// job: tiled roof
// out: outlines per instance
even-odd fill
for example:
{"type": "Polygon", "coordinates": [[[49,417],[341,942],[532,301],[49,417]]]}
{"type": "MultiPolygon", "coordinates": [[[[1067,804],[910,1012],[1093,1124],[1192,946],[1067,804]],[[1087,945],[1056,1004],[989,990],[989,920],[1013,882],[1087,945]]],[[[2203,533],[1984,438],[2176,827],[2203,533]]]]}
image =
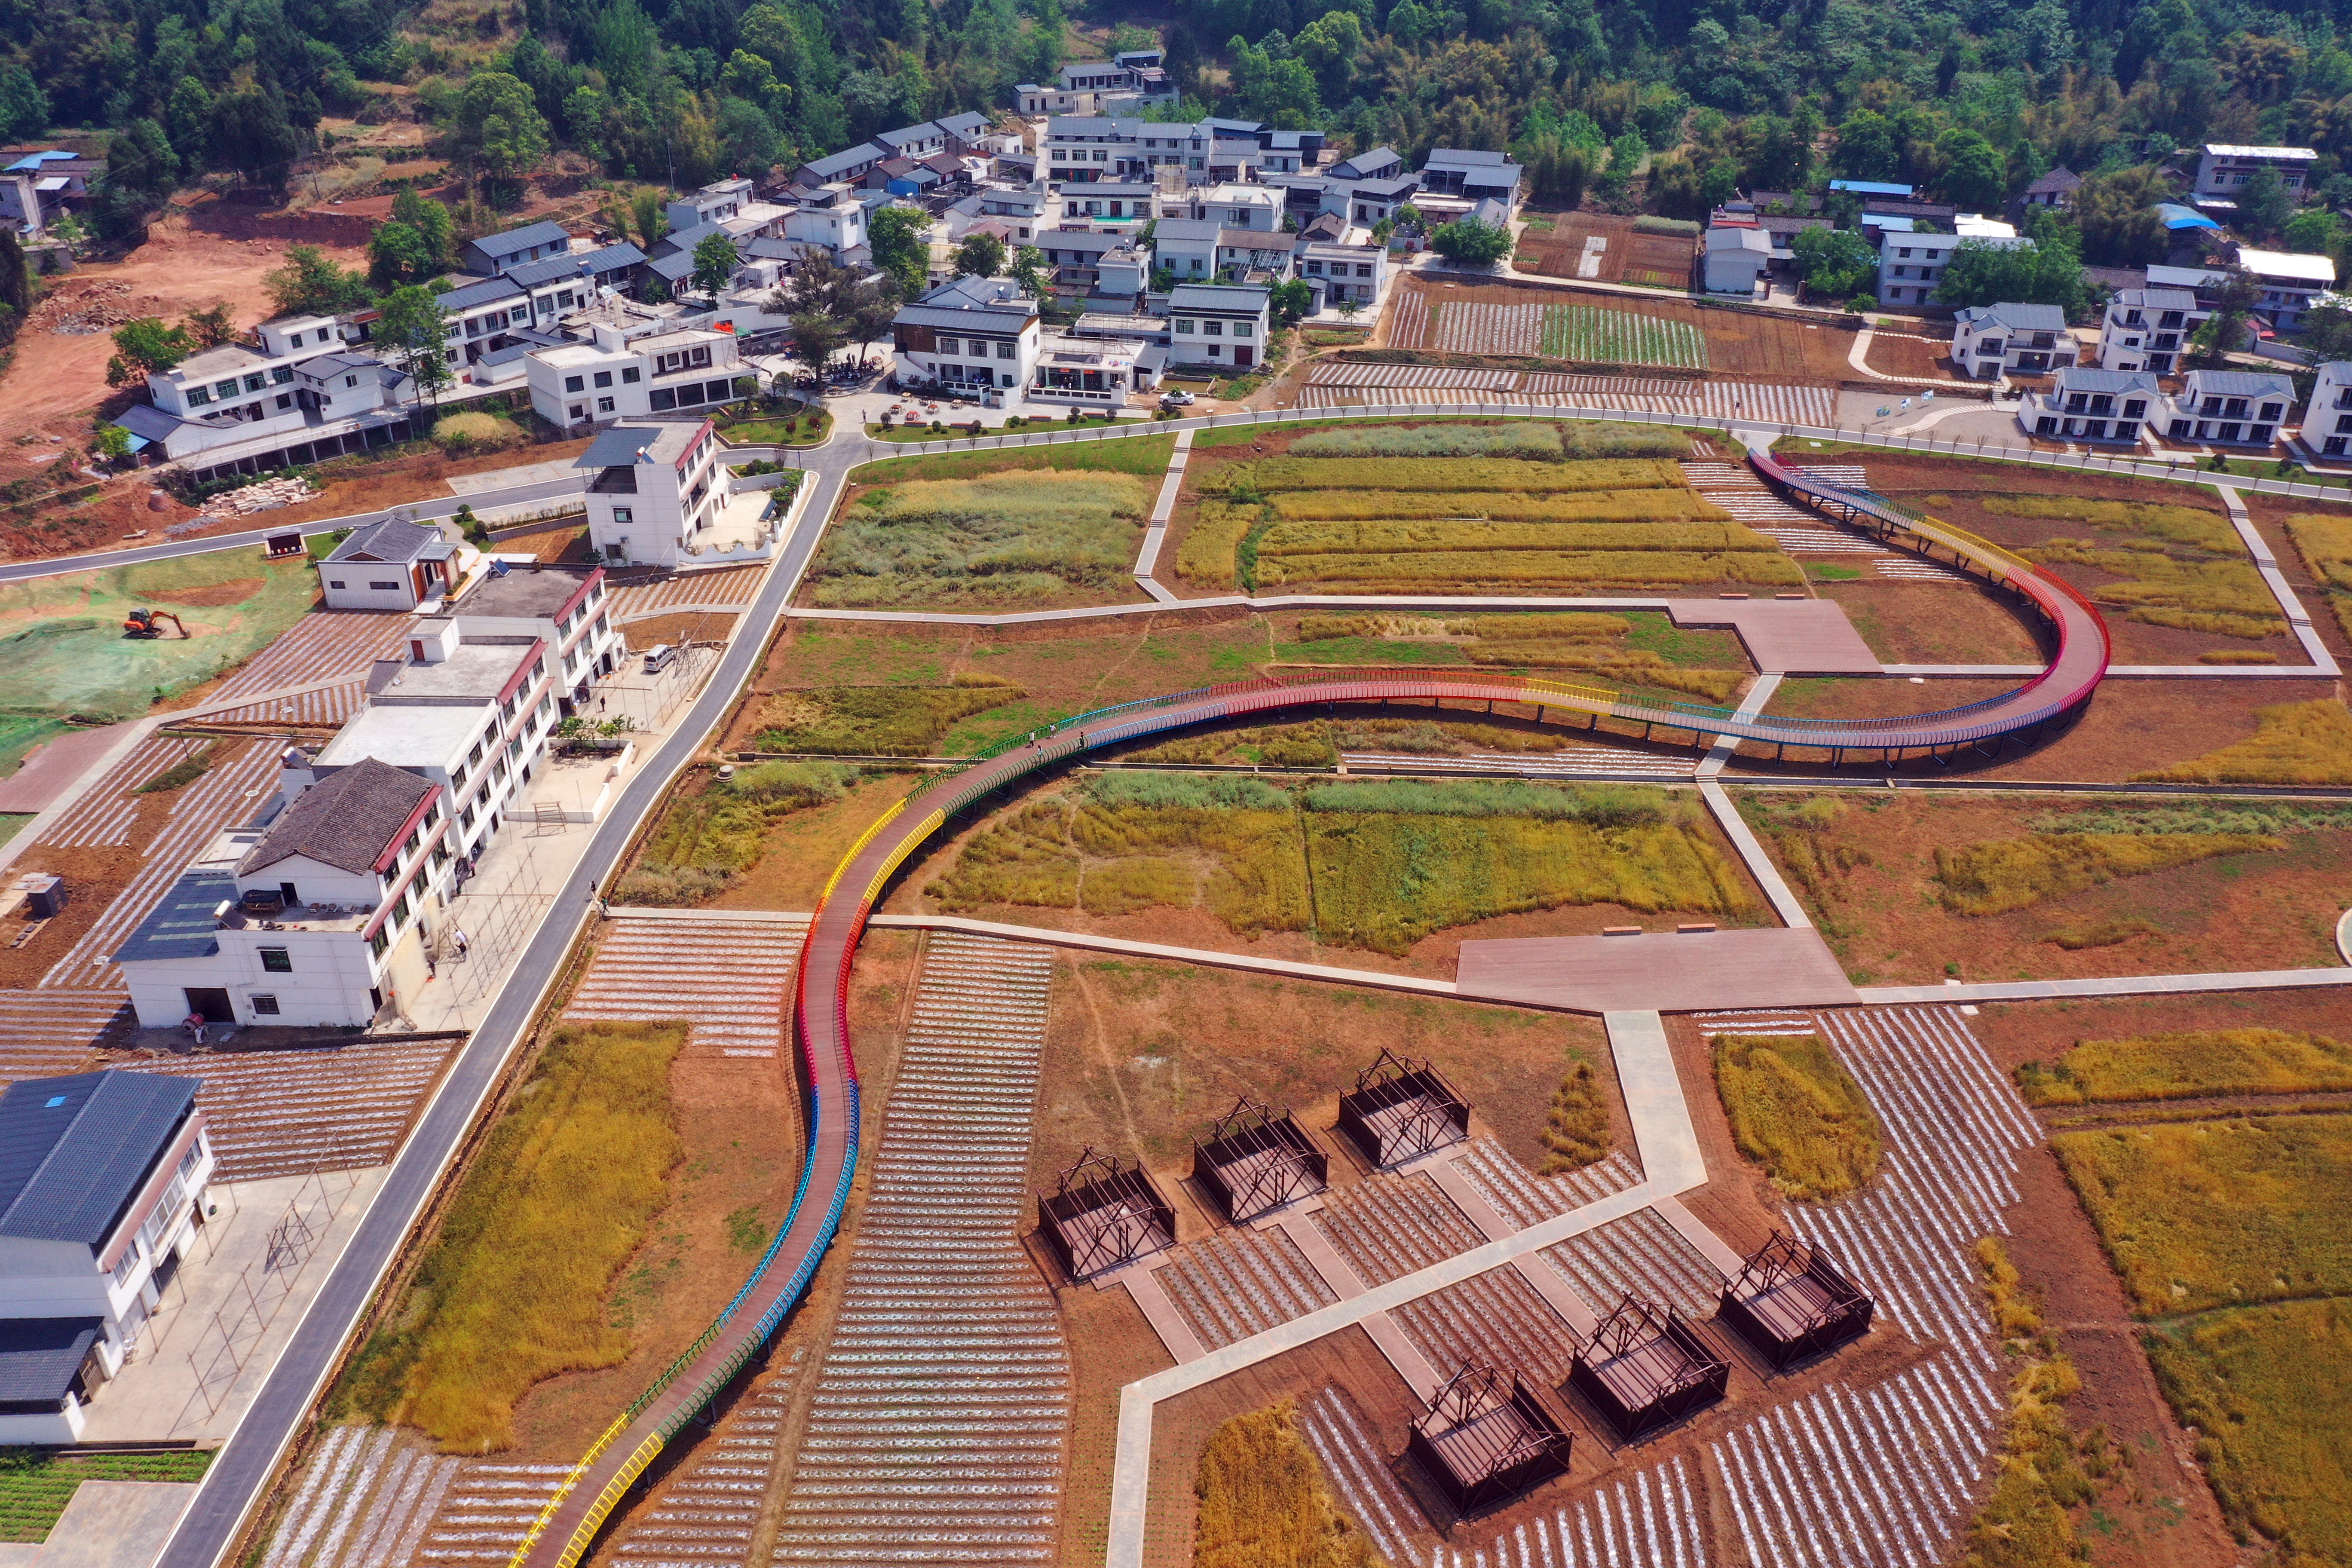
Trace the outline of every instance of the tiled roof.
{"type": "Polygon", "coordinates": [[[331,774],[304,789],[239,862],[236,874],[247,877],[289,857],[302,856],[357,875],[373,872],[436,784],[371,757],[331,774]]]}
{"type": "Polygon", "coordinates": [[[2160,389],[2156,374],[2147,372],[2127,372],[2077,365],[2062,367],[2053,374],[2053,384],[2062,392],[2127,393],[2136,391],[2154,394],[2160,389]]]}
{"type": "Polygon", "coordinates": [[[562,226],[552,221],[542,221],[509,231],[478,239],[470,243],[487,255],[494,257],[511,255],[538,247],[551,244],[568,245],[569,235],[562,226]]]}
{"type": "Polygon", "coordinates": [[[2189,374],[2199,394],[2227,396],[2293,396],[2294,383],[2287,375],[2260,373],[2197,370],[2189,374]]]}
{"type": "Polygon", "coordinates": [[[510,299],[524,298],[524,289],[511,277],[504,275],[467,284],[437,297],[438,302],[446,310],[461,311],[510,299]]]}
{"type": "Polygon", "coordinates": [[[0,1321],[0,1405],[45,1405],[62,1402],[103,1327],[103,1320],[96,1317],[51,1319],[15,1319],[0,1321]]]}
{"type": "Polygon", "coordinates": [[[439,558],[430,547],[447,543],[435,525],[398,519],[390,519],[357,528],[338,545],[328,559],[331,562],[349,561],[403,564],[421,559],[439,558]]]}
{"type": "Polygon", "coordinates": [[[111,1233],[150,1172],[194,1108],[196,1085],[193,1079],[160,1074],[102,1071],[66,1077],[19,1080],[0,1096],[0,1237],[99,1245],[111,1233]]]}

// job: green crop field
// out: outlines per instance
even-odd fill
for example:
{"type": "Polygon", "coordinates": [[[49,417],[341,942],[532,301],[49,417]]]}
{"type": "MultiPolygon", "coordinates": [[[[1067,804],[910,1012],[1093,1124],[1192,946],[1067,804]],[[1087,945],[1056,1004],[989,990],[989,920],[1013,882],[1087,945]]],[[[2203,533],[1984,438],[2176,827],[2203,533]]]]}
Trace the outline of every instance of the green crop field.
{"type": "Polygon", "coordinates": [[[1710,363],[1704,335],[1691,323],[1655,319],[1631,311],[1584,306],[1553,305],[1544,307],[1540,351],[1543,356],[1583,362],[1659,365],[1697,370],[1709,369],[1710,363]]]}

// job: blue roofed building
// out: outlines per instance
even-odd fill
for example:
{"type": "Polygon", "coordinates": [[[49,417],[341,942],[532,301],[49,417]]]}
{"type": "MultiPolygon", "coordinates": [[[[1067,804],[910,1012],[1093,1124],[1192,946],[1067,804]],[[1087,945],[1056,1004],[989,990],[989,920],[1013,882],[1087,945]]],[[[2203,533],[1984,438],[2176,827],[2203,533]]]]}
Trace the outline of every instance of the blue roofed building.
{"type": "Polygon", "coordinates": [[[120,1371],[204,1221],[215,1160],[193,1078],[108,1069],[64,1077],[18,1080],[0,1095],[0,1444],[64,1445],[78,1441],[84,1426],[83,1406],[120,1371]]]}

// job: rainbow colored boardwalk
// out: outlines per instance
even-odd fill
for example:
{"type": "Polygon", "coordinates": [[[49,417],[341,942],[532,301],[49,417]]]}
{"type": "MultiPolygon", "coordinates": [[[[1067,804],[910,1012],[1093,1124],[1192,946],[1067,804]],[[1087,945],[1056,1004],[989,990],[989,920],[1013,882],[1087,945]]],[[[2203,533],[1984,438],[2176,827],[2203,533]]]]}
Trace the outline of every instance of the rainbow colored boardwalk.
{"type": "Polygon", "coordinates": [[[732,1378],[802,1297],[836,1232],[858,1160],[858,1082],[847,1023],[847,993],[855,953],[875,904],[895,870],[956,813],[1031,773],[1087,751],[1192,725],[1316,703],[1427,698],[1514,702],[1706,735],[1827,752],[1832,759],[1983,746],[2067,719],[2089,701],[2109,668],[2110,635],[2095,609],[2071,587],[1998,547],[1864,491],[1826,483],[1758,451],[1749,458],[1767,483],[1811,510],[1933,556],[1936,552],[2011,590],[2051,625],[2057,647],[2047,668],[2021,688],[1956,710],[1882,720],[1804,720],[1684,703],[1624,703],[1614,691],[1505,674],[1335,676],[1293,682],[1245,681],[1148,699],[1061,721],[1050,731],[991,750],[962,772],[936,777],[888,811],[866,831],[835,873],[805,935],[791,1016],[807,1079],[813,1135],[792,1212],[750,1279],[717,1321],[598,1438],[517,1549],[512,1568],[573,1568],[618,1500],[673,1436],[732,1378]]]}

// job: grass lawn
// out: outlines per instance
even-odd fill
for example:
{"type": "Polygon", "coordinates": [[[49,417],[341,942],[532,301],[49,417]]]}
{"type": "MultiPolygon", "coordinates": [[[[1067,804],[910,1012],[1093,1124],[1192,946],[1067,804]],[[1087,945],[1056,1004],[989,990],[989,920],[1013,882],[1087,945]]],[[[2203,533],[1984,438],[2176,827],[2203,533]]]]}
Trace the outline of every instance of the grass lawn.
{"type": "Polygon", "coordinates": [[[830,437],[835,421],[829,410],[801,404],[792,407],[764,406],[756,410],[748,410],[717,426],[722,439],[732,445],[777,445],[795,447],[821,446],[830,437]],[[806,423],[811,413],[816,420],[814,429],[806,423]]]}

